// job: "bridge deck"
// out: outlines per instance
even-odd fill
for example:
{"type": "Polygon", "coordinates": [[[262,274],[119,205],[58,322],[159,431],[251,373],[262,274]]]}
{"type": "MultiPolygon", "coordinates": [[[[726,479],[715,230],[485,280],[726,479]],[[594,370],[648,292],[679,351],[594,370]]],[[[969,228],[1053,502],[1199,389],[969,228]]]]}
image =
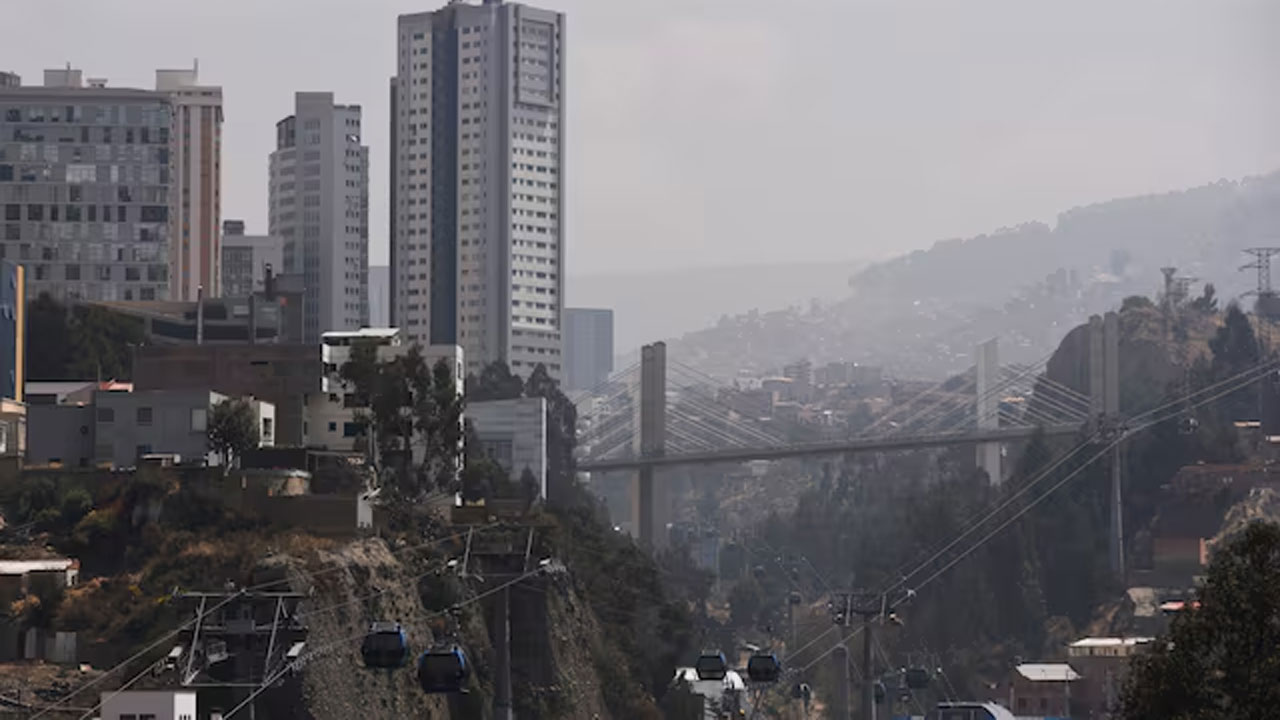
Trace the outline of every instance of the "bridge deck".
{"type": "Polygon", "coordinates": [[[1007,428],[932,435],[853,439],[773,447],[741,448],[646,457],[631,457],[600,459],[584,459],[577,462],[577,470],[585,472],[600,472],[616,470],[633,470],[645,467],[715,464],[866,452],[905,450],[1026,439],[1042,428],[1047,437],[1076,436],[1082,428],[1079,423],[1039,427],[1007,428]]]}

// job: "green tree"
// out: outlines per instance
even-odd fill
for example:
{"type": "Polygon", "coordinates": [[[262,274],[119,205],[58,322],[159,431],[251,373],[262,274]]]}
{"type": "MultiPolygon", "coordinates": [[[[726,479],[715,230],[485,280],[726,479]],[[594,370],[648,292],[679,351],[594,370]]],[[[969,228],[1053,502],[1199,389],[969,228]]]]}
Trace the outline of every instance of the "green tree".
{"type": "Polygon", "coordinates": [[[60,380],[95,378],[128,380],[131,376],[133,346],[145,343],[145,330],[141,321],[101,306],[77,305],[69,308],[43,293],[27,306],[28,374],[32,380],[60,380]]]}
{"type": "Polygon", "coordinates": [[[378,360],[374,346],[358,345],[353,347],[350,359],[339,371],[342,379],[352,388],[357,422],[366,436],[373,435],[371,444],[384,502],[414,505],[433,488],[457,490],[459,472],[463,465],[463,423],[464,399],[457,393],[457,384],[449,364],[442,361],[430,368],[418,347],[414,345],[405,353],[389,360],[378,360]],[[415,464],[415,454],[422,459],[415,464]]]}
{"type": "Polygon", "coordinates": [[[245,400],[237,398],[228,398],[212,406],[210,413],[207,432],[210,446],[216,452],[220,454],[227,468],[237,464],[243,453],[259,444],[259,430],[256,416],[250,403],[245,400]]]}
{"type": "MultiPolygon", "coordinates": [[[[1223,323],[1209,343],[1212,352],[1211,371],[1215,380],[1221,381],[1255,367],[1260,359],[1259,345],[1248,316],[1233,302],[1228,307],[1223,323]]],[[[1244,387],[1232,393],[1221,401],[1219,417],[1227,423],[1243,419],[1255,419],[1259,412],[1256,389],[1249,387],[1244,387]]]]}
{"type": "Polygon", "coordinates": [[[1216,287],[1211,283],[1206,283],[1203,288],[1201,297],[1197,298],[1191,303],[1191,307],[1196,311],[1207,314],[1216,314],[1218,311],[1218,301],[1216,297],[1216,287]]]}
{"type": "Polygon", "coordinates": [[[1135,660],[1123,694],[1123,717],[1127,720],[1166,718],[1170,720],[1261,720],[1275,717],[1280,703],[1280,525],[1258,522],[1215,554],[1204,585],[1198,593],[1199,609],[1184,612],[1175,619],[1167,636],[1160,639],[1150,653],[1135,660]]]}
{"type": "Polygon", "coordinates": [[[524,381],[517,375],[513,375],[506,363],[496,361],[483,368],[479,377],[472,375],[466,379],[466,395],[473,402],[492,400],[516,399],[524,396],[524,381]]]}

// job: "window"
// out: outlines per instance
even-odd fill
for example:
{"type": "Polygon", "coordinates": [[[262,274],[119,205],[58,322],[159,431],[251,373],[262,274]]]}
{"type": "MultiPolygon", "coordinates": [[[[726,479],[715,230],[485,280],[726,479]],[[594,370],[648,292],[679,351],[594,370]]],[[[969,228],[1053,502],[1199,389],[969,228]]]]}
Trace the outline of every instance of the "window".
{"type": "Polygon", "coordinates": [[[337,432],[337,423],[331,420],[328,424],[328,432],[337,432]]]}
{"type": "Polygon", "coordinates": [[[191,419],[190,423],[192,432],[207,432],[207,408],[193,408],[190,415],[191,419]]]}
{"type": "Polygon", "coordinates": [[[354,422],[344,422],[343,431],[343,437],[350,438],[359,436],[360,432],[359,424],[354,422]]]}
{"type": "Polygon", "coordinates": [[[114,408],[108,407],[99,407],[97,411],[97,421],[101,423],[110,423],[114,422],[114,408]]]}
{"type": "Polygon", "coordinates": [[[153,409],[150,407],[138,407],[136,413],[137,424],[148,426],[152,424],[153,416],[153,409]]]}

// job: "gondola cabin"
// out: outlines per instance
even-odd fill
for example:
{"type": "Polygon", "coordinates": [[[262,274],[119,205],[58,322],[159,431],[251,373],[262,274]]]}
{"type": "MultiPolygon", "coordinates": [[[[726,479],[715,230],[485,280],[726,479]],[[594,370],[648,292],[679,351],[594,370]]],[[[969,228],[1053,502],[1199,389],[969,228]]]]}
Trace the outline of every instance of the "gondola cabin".
{"type": "Polygon", "coordinates": [[[470,674],[470,668],[465,654],[461,648],[456,645],[440,647],[424,652],[419,656],[417,667],[419,683],[424,692],[431,694],[463,693],[470,674]]]}
{"type": "Polygon", "coordinates": [[[775,683],[779,680],[782,670],[781,664],[773,653],[762,653],[750,656],[747,665],[747,674],[750,681],[757,683],[775,683]]]}
{"type": "Polygon", "coordinates": [[[727,676],[728,668],[725,656],[719,652],[709,652],[701,655],[695,665],[695,670],[699,679],[704,681],[711,680],[722,680],[727,676]]]}
{"type": "Polygon", "coordinates": [[[907,687],[913,690],[918,690],[927,688],[930,684],[931,678],[929,671],[925,668],[921,667],[911,667],[906,669],[905,678],[907,687]]]}
{"type": "Polygon", "coordinates": [[[361,652],[365,666],[372,669],[397,669],[406,666],[411,656],[407,634],[398,623],[375,622],[371,626],[362,643],[361,652]]]}

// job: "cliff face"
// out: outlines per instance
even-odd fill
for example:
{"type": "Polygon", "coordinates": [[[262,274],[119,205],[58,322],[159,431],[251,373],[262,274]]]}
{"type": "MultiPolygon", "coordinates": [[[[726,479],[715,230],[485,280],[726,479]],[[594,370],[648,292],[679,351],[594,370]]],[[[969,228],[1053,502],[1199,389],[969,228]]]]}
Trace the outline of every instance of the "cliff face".
{"type": "MultiPolygon", "coordinates": [[[[263,565],[288,579],[293,589],[315,593],[301,608],[309,631],[308,652],[315,654],[301,674],[276,692],[264,694],[260,714],[266,710],[270,717],[324,720],[425,718],[429,719],[492,718],[495,668],[491,642],[493,595],[474,601],[476,591],[483,593],[499,582],[493,579],[466,590],[452,573],[441,572],[442,558],[428,559],[426,550],[391,550],[383,540],[367,538],[305,557],[274,557],[263,565]],[[414,657],[449,630],[440,609],[463,603],[456,617],[456,633],[474,667],[468,694],[457,696],[428,696],[420,690],[412,667],[390,672],[365,669],[359,654],[360,640],[370,621],[398,621],[407,630],[414,657]]],[[[599,645],[608,643],[589,607],[576,596],[569,574],[537,577],[510,587],[513,702],[518,716],[588,720],[609,718],[593,660],[599,645]]]]}

